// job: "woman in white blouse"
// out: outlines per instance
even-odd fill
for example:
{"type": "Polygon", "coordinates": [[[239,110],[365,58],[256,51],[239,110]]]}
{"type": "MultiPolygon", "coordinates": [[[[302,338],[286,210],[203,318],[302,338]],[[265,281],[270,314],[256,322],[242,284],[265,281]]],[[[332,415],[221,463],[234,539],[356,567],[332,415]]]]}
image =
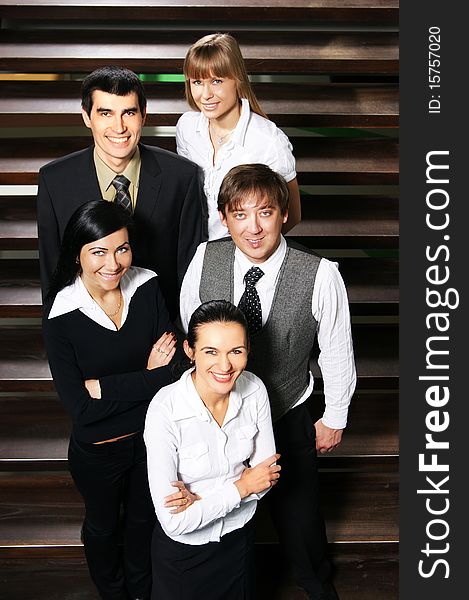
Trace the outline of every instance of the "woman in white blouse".
{"type": "Polygon", "coordinates": [[[287,232],[301,220],[300,198],[291,143],[286,136],[263,112],[251,87],[242,55],[237,42],[230,34],[215,33],[204,37],[191,46],[185,58],[184,67],[186,98],[192,110],[183,114],[176,125],[177,153],[195,162],[203,168],[205,176],[204,186],[208,205],[208,226],[209,240],[228,236],[228,231],[219,218],[217,207],[218,192],[223,178],[232,167],[242,164],[264,163],[283,176],[288,184],[290,194],[289,205],[289,217],[283,232],[287,232]]]}
{"type": "Polygon", "coordinates": [[[240,600],[252,598],[251,572],[253,537],[251,520],[255,512],[258,499],[278,481],[281,467],[274,462],[279,458],[275,451],[268,396],[262,381],[251,373],[243,372],[247,362],[248,348],[247,324],[243,313],[228,301],[218,300],[203,304],[193,312],[184,349],[193,366],[176,382],[160,390],[151,402],[146,419],[144,437],[147,448],[150,489],[159,523],[155,527],[152,546],[153,580],[152,599],[158,600],[240,600]]]}

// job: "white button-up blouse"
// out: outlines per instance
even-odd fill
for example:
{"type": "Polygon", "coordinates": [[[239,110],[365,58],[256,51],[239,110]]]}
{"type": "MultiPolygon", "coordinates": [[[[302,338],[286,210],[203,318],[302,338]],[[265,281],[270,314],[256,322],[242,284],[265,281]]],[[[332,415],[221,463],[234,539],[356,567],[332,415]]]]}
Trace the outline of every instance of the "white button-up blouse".
{"type": "Polygon", "coordinates": [[[224,177],[232,167],[243,164],[259,163],[264,164],[284,177],[288,183],[296,178],[295,162],[290,141],[283,131],[271,121],[251,111],[247,99],[242,99],[241,115],[235,130],[226,142],[218,150],[215,161],[213,159],[213,147],[209,135],[208,120],[201,112],[189,111],[181,116],[176,127],[177,153],[197,163],[204,171],[204,189],[207,199],[209,217],[208,222],[209,240],[216,239],[229,235],[227,228],[220,221],[217,206],[218,193],[224,177]]]}
{"type": "Polygon", "coordinates": [[[264,494],[252,494],[242,500],[234,483],[239,479],[246,465],[254,466],[275,453],[275,448],[268,396],[264,385],[258,377],[246,371],[240,375],[230,395],[228,408],[223,425],[219,426],[203,403],[194,386],[190,369],[183,374],[180,380],[160,390],[151,402],[147,413],[144,434],[148,458],[148,474],[151,492],[157,516],[166,534],[175,541],[191,545],[199,545],[218,540],[224,535],[243,526],[254,516],[258,499],[264,494]],[[170,483],[181,479],[190,491],[199,495],[202,499],[195,502],[180,514],[172,514],[164,505],[164,497],[177,491],[170,483]]]}

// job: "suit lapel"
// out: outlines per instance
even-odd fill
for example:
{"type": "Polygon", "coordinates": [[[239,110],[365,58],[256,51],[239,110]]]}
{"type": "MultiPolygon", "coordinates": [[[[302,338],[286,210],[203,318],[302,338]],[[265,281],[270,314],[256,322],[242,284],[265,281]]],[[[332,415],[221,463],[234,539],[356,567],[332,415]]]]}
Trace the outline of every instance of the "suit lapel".
{"type": "Polygon", "coordinates": [[[138,217],[146,222],[150,221],[157,204],[162,181],[162,172],[156,157],[155,153],[150,150],[143,145],[140,145],[141,161],[141,168],[139,186],[135,212],[138,217]]]}
{"type": "Polygon", "coordinates": [[[75,182],[74,187],[77,197],[81,198],[81,203],[83,203],[83,198],[92,200],[101,198],[101,193],[95,167],[93,155],[94,150],[94,146],[90,146],[81,157],[81,165],[78,165],[76,172],[79,174],[78,180],[75,182]]]}
{"type": "Polygon", "coordinates": [[[93,157],[93,146],[85,150],[76,154],[73,161],[70,161],[69,170],[66,174],[61,173],[59,177],[54,180],[53,202],[60,234],[62,236],[65,228],[71,216],[78,207],[87,202],[101,198],[101,194],[95,168],[93,157]]]}

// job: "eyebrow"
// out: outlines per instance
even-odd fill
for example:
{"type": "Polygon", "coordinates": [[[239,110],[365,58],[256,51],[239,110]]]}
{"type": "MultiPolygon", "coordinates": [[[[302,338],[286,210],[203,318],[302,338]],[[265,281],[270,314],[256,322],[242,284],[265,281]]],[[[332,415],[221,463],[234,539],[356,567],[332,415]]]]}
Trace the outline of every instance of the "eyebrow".
{"type": "Polygon", "coordinates": [[[226,78],[225,76],[217,75],[209,75],[205,77],[200,76],[198,77],[193,77],[189,76],[188,79],[190,80],[194,80],[213,79],[222,79],[226,78]]]}
{"type": "MultiPolygon", "coordinates": [[[[271,209],[276,208],[275,204],[265,204],[267,205],[262,205],[254,207],[256,210],[260,210],[271,209]]],[[[237,208],[235,207],[229,210],[229,212],[243,212],[247,210],[245,207],[241,206],[237,208]]]]}
{"type": "MultiPolygon", "coordinates": [[[[205,346],[200,349],[202,350],[218,350],[218,348],[209,346],[205,346]]],[[[228,351],[230,351],[238,349],[246,349],[246,347],[245,345],[241,345],[232,348],[228,351]]]]}
{"type": "MultiPolygon", "coordinates": [[[[126,108],[121,111],[121,113],[130,112],[139,112],[139,108],[135,106],[131,106],[126,108]]],[[[101,107],[99,107],[95,110],[99,113],[108,112],[115,112],[113,109],[101,107]]]]}
{"type": "MultiPolygon", "coordinates": [[[[94,246],[88,249],[90,250],[87,251],[104,250],[108,250],[110,249],[106,247],[94,246]]],[[[123,247],[127,245],[131,246],[130,245],[128,241],[126,241],[120,245],[115,249],[118,250],[123,247]]]]}

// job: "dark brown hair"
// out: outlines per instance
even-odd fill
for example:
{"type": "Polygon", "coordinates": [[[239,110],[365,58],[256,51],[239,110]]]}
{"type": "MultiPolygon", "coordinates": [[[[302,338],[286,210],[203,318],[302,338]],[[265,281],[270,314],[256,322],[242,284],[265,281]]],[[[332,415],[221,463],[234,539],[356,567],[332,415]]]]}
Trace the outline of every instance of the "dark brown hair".
{"type": "Polygon", "coordinates": [[[187,340],[190,348],[194,349],[197,341],[197,333],[199,328],[205,324],[214,323],[235,323],[241,325],[245,332],[247,345],[249,342],[249,331],[247,322],[244,313],[237,307],[230,302],[225,300],[213,300],[202,304],[194,311],[190,319],[188,326],[187,340]]]}
{"type": "Polygon", "coordinates": [[[284,178],[264,164],[256,163],[235,166],[226,174],[222,182],[218,196],[218,209],[222,214],[226,216],[226,211],[232,211],[239,210],[243,201],[247,195],[255,195],[266,200],[269,206],[277,206],[283,216],[288,211],[289,197],[289,193],[288,186],[284,178]]]}

